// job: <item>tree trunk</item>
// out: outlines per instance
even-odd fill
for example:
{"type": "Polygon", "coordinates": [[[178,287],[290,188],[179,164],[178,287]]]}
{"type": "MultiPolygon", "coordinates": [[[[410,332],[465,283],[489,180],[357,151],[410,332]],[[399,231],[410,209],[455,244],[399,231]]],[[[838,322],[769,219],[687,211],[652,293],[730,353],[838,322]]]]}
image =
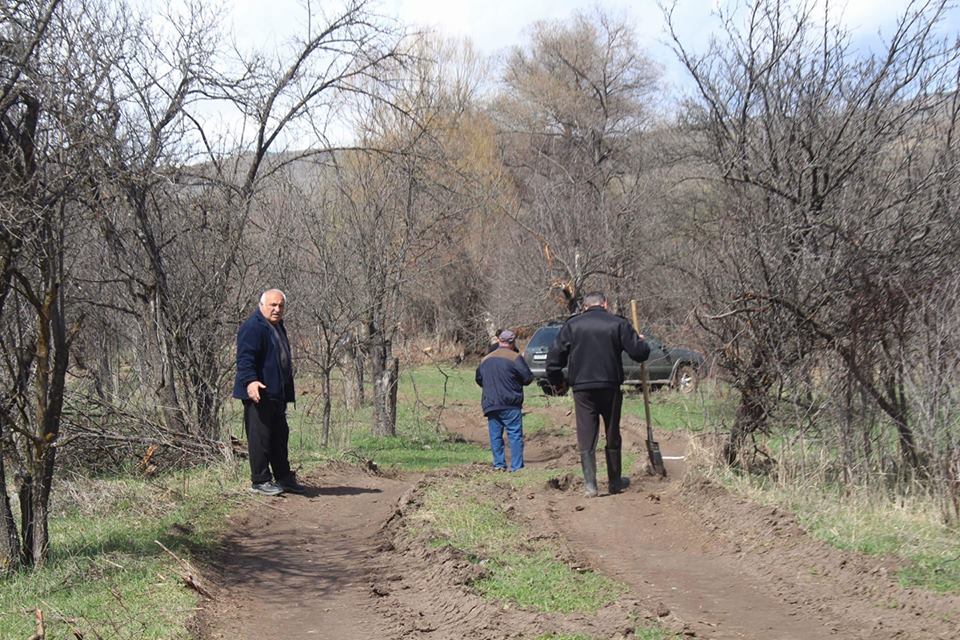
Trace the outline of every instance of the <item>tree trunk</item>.
{"type": "Polygon", "coordinates": [[[6,472],[4,462],[4,456],[0,454],[0,576],[16,571],[21,566],[20,541],[16,524],[13,516],[6,484],[6,472]]]}
{"type": "Polygon", "coordinates": [[[358,337],[353,339],[351,350],[352,378],[354,383],[352,396],[355,401],[353,408],[358,408],[362,406],[366,403],[365,392],[365,356],[363,346],[361,341],[358,337]]]}
{"type": "Polygon", "coordinates": [[[855,446],[854,442],[855,430],[854,397],[855,381],[852,375],[848,373],[844,390],[844,407],[841,437],[844,485],[848,487],[854,480],[854,452],[855,446]]]}
{"type": "Polygon", "coordinates": [[[20,551],[20,562],[27,567],[32,564],[33,558],[32,547],[34,532],[33,534],[35,520],[34,516],[33,483],[32,476],[24,472],[18,472],[15,479],[21,518],[22,544],[20,551]]]}
{"type": "Polygon", "coordinates": [[[727,464],[732,465],[741,465],[747,462],[746,453],[746,445],[754,433],[765,430],[767,418],[766,407],[766,389],[757,380],[750,380],[741,389],[741,398],[729,439],[725,445],[723,454],[727,464]]]}
{"type": "Polygon", "coordinates": [[[910,470],[927,478],[929,471],[922,462],[916,446],[915,436],[909,420],[910,413],[907,398],[901,382],[903,374],[890,378],[887,385],[887,396],[890,400],[889,405],[893,409],[888,412],[894,423],[897,430],[901,459],[910,470]]]}
{"type": "Polygon", "coordinates": [[[174,433],[186,433],[186,425],[180,409],[175,379],[173,373],[171,353],[166,341],[161,314],[160,301],[153,297],[145,307],[146,319],[144,326],[148,356],[156,386],[154,390],[164,425],[174,433]]]}
{"type": "Polygon", "coordinates": [[[396,436],[396,415],[397,387],[399,363],[398,359],[392,357],[392,352],[389,341],[385,341],[373,349],[372,358],[372,373],[374,380],[374,418],[372,434],[376,436],[396,436]]]}
{"type": "Polygon", "coordinates": [[[35,476],[32,489],[32,512],[33,518],[32,535],[30,541],[31,563],[35,569],[42,567],[48,558],[49,542],[49,501],[51,490],[56,452],[56,448],[45,444],[42,448],[40,472],[35,476]]]}
{"type": "Polygon", "coordinates": [[[332,406],[331,405],[331,376],[332,362],[326,362],[322,375],[322,391],[324,398],[322,416],[322,447],[327,448],[329,444],[330,427],[332,406]]]}

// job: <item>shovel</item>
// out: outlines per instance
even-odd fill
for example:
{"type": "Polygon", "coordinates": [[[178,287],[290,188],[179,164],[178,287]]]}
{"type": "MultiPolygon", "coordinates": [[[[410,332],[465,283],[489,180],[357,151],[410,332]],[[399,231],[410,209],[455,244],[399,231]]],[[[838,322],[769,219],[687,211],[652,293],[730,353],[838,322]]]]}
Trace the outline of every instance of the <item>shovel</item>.
{"type": "MultiPolygon", "coordinates": [[[[648,376],[645,362],[641,362],[641,384],[643,396],[647,436],[646,445],[651,466],[653,472],[665,478],[667,474],[660,449],[658,443],[654,440],[651,417],[649,394],[649,387],[648,376]]],[[[640,328],[636,300],[631,300],[631,311],[633,324],[636,332],[640,335],[640,328]]]]}

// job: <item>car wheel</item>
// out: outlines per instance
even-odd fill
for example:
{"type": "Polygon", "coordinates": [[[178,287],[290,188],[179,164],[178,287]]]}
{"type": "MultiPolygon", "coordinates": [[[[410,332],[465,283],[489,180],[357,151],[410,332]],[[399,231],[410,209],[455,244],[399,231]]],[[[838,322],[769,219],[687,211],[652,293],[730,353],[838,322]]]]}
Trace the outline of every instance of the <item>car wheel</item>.
{"type": "Polygon", "coordinates": [[[673,386],[678,392],[686,394],[694,392],[698,386],[699,376],[695,368],[689,365],[681,365],[677,370],[674,377],[673,386]]]}

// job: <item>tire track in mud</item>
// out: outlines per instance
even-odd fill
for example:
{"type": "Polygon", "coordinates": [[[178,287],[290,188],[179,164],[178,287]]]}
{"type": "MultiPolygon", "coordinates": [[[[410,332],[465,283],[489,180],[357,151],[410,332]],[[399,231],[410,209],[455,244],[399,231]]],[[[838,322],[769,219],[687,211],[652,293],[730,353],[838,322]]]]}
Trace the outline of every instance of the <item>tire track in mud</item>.
{"type": "MultiPolygon", "coordinates": [[[[669,482],[640,474],[625,494],[589,500],[580,497],[580,479],[544,495],[548,506],[540,512],[528,501],[525,515],[545,528],[552,528],[594,568],[629,585],[649,611],[669,612],[683,622],[686,632],[713,639],[818,640],[830,638],[934,640],[960,637],[960,598],[899,587],[885,561],[835,549],[806,535],[792,515],[777,509],[753,504],[706,482],[681,481],[686,470],[683,460],[667,462],[669,482]]],[[[627,417],[623,444],[641,464],[646,459],[642,430],[627,417]]],[[[682,457],[686,444],[683,439],[664,433],[660,445],[665,456],[682,457]]],[[[577,465],[572,452],[567,465],[577,465]]]]}
{"type": "MultiPolygon", "coordinates": [[[[630,594],[593,614],[544,614],[483,599],[471,585],[486,574],[485,565],[449,547],[436,547],[423,524],[410,526],[425,487],[431,482],[452,482],[481,468],[442,471],[415,482],[376,477],[357,467],[334,464],[311,481],[320,488],[310,496],[267,501],[235,520],[215,567],[216,599],[201,616],[202,639],[264,640],[298,638],[421,640],[492,640],[580,634],[598,640],[629,638],[643,620],[657,620],[684,636],[725,640],[822,640],[826,638],[885,640],[928,640],[960,637],[960,598],[900,588],[878,560],[838,551],[809,538],[788,514],[747,503],[710,484],[680,483],[683,461],[669,461],[670,482],[640,476],[625,494],[584,500],[576,474],[556,482],[517,490],[508,483],[489,482],[487,499],[500,502],[522,520],[531,540],[549,540],[558,559],[573,567],[592,568],[629,586],[630,594]]],[[[529,467],[576,468],[578,463],[566,409],[559,405],[546,410],[552,426],[528,438],[529,467]]],[[[447,429],[484,444],[487,431],[477,411],[448,410],[447,429]]],[[[645,457],[641,434],[630,424],[624,431],[625,447],[641,462],[645,457]]],[[[680,455],[686,443],[680,438],[662,437],[664,455],[680,455]]]]}
{"type": "MultiPolygon", "coordinates": [[[[440,472],[425,480],[401,500],[397,516],[383,529],[392,558],[384,559],[400,577],[393,584],[377,585],[373,589],[384,596],[378,607],[379,612],[394,621],[398,630],[397,638],[416,640],[428,638],[439,640],[494,640],[506,638],[537,638],[549,633],[573,635],[586,634],[594,638],[621,638],[632,631],[636,618],[643,615],[632,599],[604,608],[596,614],[541,613],[495,602],[481,596],[469,585],[488,574],[483,564],[450,547],[437,547],[431,543],[431,532],[419,525],[410,526],[409,518],[419,507],[420,492],[432,482],[451,482],[464,475],[458,471],[440,472]]],[[[511,492],[492,483],[487,489],[492,497],[503,497],[511,492]]]]}
{"type": "Polygon", "coordinates": [[[232,522],[232,532],[223,539],[220,557],[212,564],[216,598],[200,615],[200,637],[206,640],[254,640],[328,638],[342,640],[364,640],[393,637],[395,630],[388,619],[376,613],[370,593],[370,579],[383,569],[378,548],[383,523],[395,512],[398,498],[409,488],[409,483],[371,476],[354,467],[339,467],[305,480],[312,489],[308,495],[266,499],[232,522]]]}

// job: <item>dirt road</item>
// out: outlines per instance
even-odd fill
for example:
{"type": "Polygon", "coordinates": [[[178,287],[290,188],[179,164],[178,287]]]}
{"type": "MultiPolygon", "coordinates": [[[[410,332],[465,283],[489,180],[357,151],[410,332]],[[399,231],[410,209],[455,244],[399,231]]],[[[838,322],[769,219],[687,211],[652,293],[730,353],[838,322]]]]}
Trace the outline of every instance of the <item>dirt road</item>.
{"type": "MultiPolygon", "coordinates": [[[[898,587],[892,563],[834,550],[807,537],[789,513],[748,504],[709,484],[683,481],[682,461],[668,461],[669,481],[637,476],[626,494],[584,500],[578,480],[519,491],[491,482],[496,499],[509,505],[543,537],[553,539],[572,563],[593,568],[629,586],[632,594],[595,615],[539,614],[482,600],[468,585],[477,568],[448,548],[437,549],[400,534],[405,517],[417,507],[418,486],[430,479],[380,477],[353,466],[333,466],[308,481],[316,489],[309,495],[265,500],[233,522],[221,558],[210,572],[217,591],[198,619],[203,639],[458,639],[537,638],[548,633],[578,635],[599,639],[630,637],[636,619],[656,620],[686,637],[771,640],[960,638],[960,599],[898,587]]],[[[528,467],[576,467],[570,415],[558,408],[545,409],[553,426],[527,439],[528,467]]],[[[470,407],[454,407],[446,413],[448,428],[480,443],[487,439],[483,419],[470,407]]],[[[638,423],[627,420],[624,431],[625,447],[643,457],[638,423]]],[[[660,439],[665,456],[682,456],[684,443],[679,439],[660,439]]]]}

